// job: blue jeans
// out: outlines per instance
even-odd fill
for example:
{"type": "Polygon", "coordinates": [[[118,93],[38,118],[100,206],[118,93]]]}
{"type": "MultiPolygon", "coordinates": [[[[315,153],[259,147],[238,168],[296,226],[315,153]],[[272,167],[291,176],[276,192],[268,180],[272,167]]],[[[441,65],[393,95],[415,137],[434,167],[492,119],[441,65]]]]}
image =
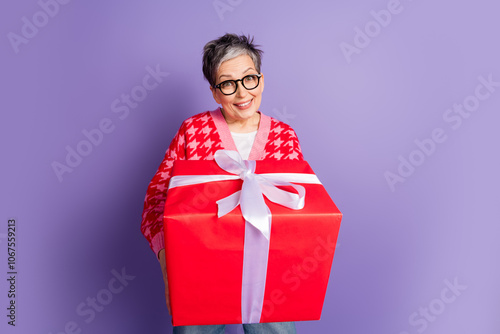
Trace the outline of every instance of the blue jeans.
{"type": "MultiPolygon", "coordinates": [[[[295,326],[293,322],[279,322],[277,323],[269,323],[247,324],[243,324],[243,329],[245,334],[296,334],[295,326]]],[[[177,326],[173,327],[173,334],[223,334],[225,330],[225,325],[207,325],[203,326],[177,326]]]]}

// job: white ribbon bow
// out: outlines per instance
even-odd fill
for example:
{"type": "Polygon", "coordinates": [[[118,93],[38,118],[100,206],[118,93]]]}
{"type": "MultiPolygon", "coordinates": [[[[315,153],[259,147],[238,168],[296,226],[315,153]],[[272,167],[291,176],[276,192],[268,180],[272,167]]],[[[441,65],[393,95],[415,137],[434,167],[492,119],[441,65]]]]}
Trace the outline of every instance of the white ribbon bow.
{"type": "Polygon", "coordinates": [[[220,150],[215,153],[215,160],[222,169],[234,175],[181,175],[172,177],[169,183],[169,188],[188,185],[217,181],[243,179],[242,189],[225,198],[218,201],[218,217],[222,217],[240,205],[243,217],[256,228],[269,240],[270,236],[271,213],[263,198],[263,194],[271,201],[291,209],[298,210],[304,208],[305,190],[303,186],[293,184],[289,182],[321,184],[315,174],[291,173],[271,173],[255,174],[256,162],[251,160],[243,160],[237,151],[220,150]],[[277,186],[292,186],[298,193],[289,192],[278,188],[277,186]]]}
{"type": "Polygon", "coordinates": [[[284,179],[291,179],[296,182],[313,183],[320,183],[315,175],[311,174],[294,174],[292,178],[288,172],[286,176],[277,173],[263,174],[255,174],[255,169],[256,165],[255,161],[242,159],[237,151],[220,150],[215,153],[215,160],[220,167],[229,173],[237,175],[243,182],[242,189],[227,197],[217,201],[218,207],[218,217],[222,217],[240,205],[243,217],[247,221],[261,232],[268,240],[270,239],[271,217],[271,213],[269,208],[265,203],[263,195],[273,202],[298,211],[304,207],[305,189],[303,186],[297,185],[284,181],[284,179]],[[298,193],[289,192],[281,189],[276,186],[292,186],[298,193]],[[297,175],[303,180],[297,180],[297,175]]]}

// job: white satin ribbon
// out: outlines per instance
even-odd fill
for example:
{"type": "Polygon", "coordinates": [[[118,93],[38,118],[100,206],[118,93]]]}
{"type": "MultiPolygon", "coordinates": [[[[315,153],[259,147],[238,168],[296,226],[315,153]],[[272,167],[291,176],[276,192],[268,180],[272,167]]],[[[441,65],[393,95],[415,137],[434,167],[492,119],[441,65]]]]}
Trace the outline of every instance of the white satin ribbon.
{"type": "MultiPolygon", "coordinates": [[[[242,159],[237,151],[220,150],[215,153],[215,160],[222,169],[232,174],[238,175],[243,181],[242,190],[222,199],[217,202],[219,210],[218,216],[221,217],[240,205],[243,217],[247,221],[261,232],[268,240],[270,239],[271,217],[271,213],[264,200],[263,194],[272,202],[282,205],[291,209],[298,210],[304,208],[305,187],[287,182],[291,180],[290,175],[278,177],[274,174],[255,174],[255,161],[242,159]],[[292,186],[297,192],[297,194],[280,189],[276,186],[292,186]]],[[[315,175],[311,175],[310,180],[314,183],[320,183],[315,175]]],[[[292,181],[299,182],[296,178],[292,178],[292,181]]],[[[302,176],[305,174],[297,174],[302,176]]]]}
{"type": "Polygon", "coordinates": [[[291,173],[275,173],[255,174],[256,161],[242,159],[237,151],[220,150],[215,153],[215,161],[222,169],[233,175],[184,175],[172,177],[169,184],[169,189],[174,187],[218,181],[243,179],[242,189],[218,201],[218,217],[222,217],[240,205],[242,214],[245,220],[245,233],[242,283],[242,299],[241,310],[243,323],[259,323],[261,317],[264,299],[272,215],[264,199],[264,195],[271,201],[297,211],[304,207],[305,190],[303,186],[290,183],[291,182],[314,184],[322,184],[314,174],[291,173]],[[297,193],[282,190],[277,186],[291,186],[297,193]]]}
{"type": "Polygon", "coordinates": [[[215,153],[215,160],[222,169],[234,175],[181,175],[172,177],[169,184],[169,188],[218,181],[243,179],[242,189],[229,196],[218,201],[218,217],[222,217],[240,205],[243,217],[269,240],[270,236],[271,213],[264,200],[263,195],[273,202],[294,210],[298,210],[304,208],[305,190],[303,186],[293,184],[289,182],[316,184],[322,184],[314,174],[291,173],[271,173],[255,174],[255,161],[242,159],[238,152],[227,150],[220,150],[215,153]],[[289,192],[278,188],[277,186],[292,186],[298,193],[289,192]]]}

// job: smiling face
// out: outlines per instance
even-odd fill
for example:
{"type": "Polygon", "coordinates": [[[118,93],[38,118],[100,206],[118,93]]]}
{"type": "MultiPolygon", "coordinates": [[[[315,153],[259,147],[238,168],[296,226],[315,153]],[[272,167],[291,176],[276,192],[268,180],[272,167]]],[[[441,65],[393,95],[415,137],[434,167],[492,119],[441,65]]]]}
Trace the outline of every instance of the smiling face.
{"type": "MultiPolygon", "coordinates": [[[[237,123],[244,123],[257,121],[261,118],[257,112],[260,106],[262,94],[264,87],[264,75],[261,76],[259,86],[252,90],[245,89],[240,82],[237,83],[238,87],[236,92],[231,95],[224,95],[218,88],[210,87],[215,101],[222,106],[224,116],[228,124],[237,123]]],[[[237,80],[251,74],[258,74],[252,59],[247,55],[240,55],[221,64],[216,75],[216,83],[218,84],[226,80],[237,80]]]]}

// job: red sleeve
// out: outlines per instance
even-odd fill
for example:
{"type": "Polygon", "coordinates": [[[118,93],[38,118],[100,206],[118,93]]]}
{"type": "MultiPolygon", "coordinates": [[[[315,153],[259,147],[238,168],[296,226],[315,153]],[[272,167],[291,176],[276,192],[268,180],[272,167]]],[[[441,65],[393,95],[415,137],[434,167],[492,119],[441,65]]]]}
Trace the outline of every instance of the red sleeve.
{"type": "Polygon", "coordinates": [[[304,160],[304,159],[300,145],[298,138],[294,130],[290,127],[289,126],[288,133],[288,139],[287,139],[290,144],[290,154],[286,157],[287,159],[296,160],[304,160]]]}
{"type": "Polygon", "coordinates": [[[271,128],[265,150],[266,154],[265,159],[287,160],[304,160],[298,138],[294,130],[288,125],[272,118],[271,121],[271,128]]]}
{"type": "Polygon", "coordinates": [[[164,158],[148,187],[145,199],[141,225],[141,231],[148,241],[151,248],[157,256],[159,251],[164,248],[163,221],[164,208],[169,181],[171,177],[171,172],[173,164],[175,160],[182,160],[186,159],[185,140],[186,127],[184,122],[175,136],[165,154],[164,158]]]}

